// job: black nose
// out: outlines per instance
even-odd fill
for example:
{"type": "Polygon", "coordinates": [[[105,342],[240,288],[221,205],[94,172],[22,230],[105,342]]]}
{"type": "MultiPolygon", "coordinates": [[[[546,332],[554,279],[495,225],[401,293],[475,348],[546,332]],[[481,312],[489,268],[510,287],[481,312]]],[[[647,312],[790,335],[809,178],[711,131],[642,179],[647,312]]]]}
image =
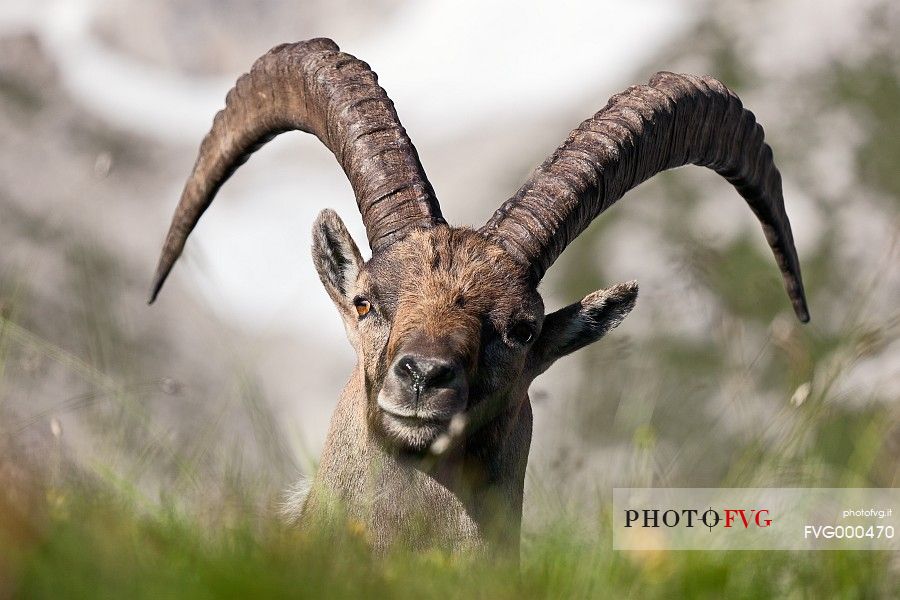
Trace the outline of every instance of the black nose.
{"type": "Polygon", "coordinates": [[[436,358],[427,358],[410,355],[405,355],[396,362],[394,371],[401,380],[408,382],[411,387],[417,388],[421,391],[431,388],[447,387],[455,381],[459,374],[459,370],[453,361],[436,358]]]}

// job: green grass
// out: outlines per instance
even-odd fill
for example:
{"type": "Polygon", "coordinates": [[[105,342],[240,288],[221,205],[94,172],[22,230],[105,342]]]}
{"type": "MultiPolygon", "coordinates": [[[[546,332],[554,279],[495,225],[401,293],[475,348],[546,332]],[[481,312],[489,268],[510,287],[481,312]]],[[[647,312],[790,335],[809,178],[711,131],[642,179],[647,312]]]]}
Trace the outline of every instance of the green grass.
{"type": "Polygon", "coordinates": [[[820,598],[887,598],[900,591],[891,575],[890,554],[875,552],[669,552],[625,553],[614,551],[602,523],[597,533],[586,534],[583,528],[558,524],[526,536],[521,568],[489,560],[460,558],[435,552],[396,552],[386,557],[374,558],[353,528],[327,535],[289,529],[271,521],[241,522],[226,528],[200,527],[195,516],[162,510],[149,514],[122,498],[70,496],[57,505],[37,536],[11,550],[4,547],[10,590],[16,596],[36,598],[81,598],[114,597],[143,598],[306,597],[587,598],[599,597],[820,598]]]}

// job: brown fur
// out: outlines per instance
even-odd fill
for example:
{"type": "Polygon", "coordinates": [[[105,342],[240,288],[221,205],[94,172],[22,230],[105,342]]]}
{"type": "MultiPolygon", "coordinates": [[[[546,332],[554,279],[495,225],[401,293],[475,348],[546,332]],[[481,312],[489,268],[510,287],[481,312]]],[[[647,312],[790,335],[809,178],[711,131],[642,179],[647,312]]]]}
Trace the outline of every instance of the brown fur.
{"type": "Polygon", "coordinates": [[[525,469],[531,439],[532,417],[527,391],[531,380],[561,354],[557,351],[587,340],[595,340],[633,307],[636,286],[617,287],[615,295],[590,297],[584,307],[570,307],[547,318],[555,326],[542,332],[543,304],[528,273],[500,247],[475,230],[443,226],[417,231],[364,264],[338,216],[325,210],[314,225],[314,259],[323,282],[341,314],[359,360],[334,413],[319,469],[301,516],[306,525],[332,522],[339,514],[362,526],[376,548],[387,548],[397,541],[459,550],[490,545],[508,549],[514,557],[518,549],[525,469]],[[448,357],[465,365],[465,398],[453,421],[438,432],[396,434],[399,425],[388,422],[377,400],[390,388],[391,369],[399,356],[413,351],[448,357]],[[510,338],[511,327],[523,321],[535,327],[535,339],[524,345],[510,338]],[[361,319],[351,307],[362,296],[371,303],[371,311],[361,319]],[[341,281],[335,273],[348,273],[354,280],[341,281]]]}

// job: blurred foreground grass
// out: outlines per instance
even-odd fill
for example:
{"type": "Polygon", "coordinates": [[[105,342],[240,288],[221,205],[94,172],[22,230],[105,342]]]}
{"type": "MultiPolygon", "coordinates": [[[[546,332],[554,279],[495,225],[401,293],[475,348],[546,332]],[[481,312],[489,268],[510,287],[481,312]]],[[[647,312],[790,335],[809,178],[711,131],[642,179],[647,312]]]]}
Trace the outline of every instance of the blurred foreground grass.
{"type": "Polygon", "coordinates": [[[559,523],[525,537],[521,570],[489,560],[468,560],[436,553],[399,552],[384,558],[372,558],[359,535],[353,529],[327,536],[286,529],[271,521],[248,521],[214,531],[201,526],[191,515],[162,510],[148,513],[121,497],[69,496],[56,505],[50,518],[26,540],[15,544],[5,535],[2,543],[6,581],[0,591],[23,597],[47,598],[116,597],[120,598],[309,597],[581,598],[585,597],[832,598],[890,598],[900,592],[886,552],[712,552],[626,553],[614,551],[602,525],[598,535],[585,534],[585,529],[559,523]]]}

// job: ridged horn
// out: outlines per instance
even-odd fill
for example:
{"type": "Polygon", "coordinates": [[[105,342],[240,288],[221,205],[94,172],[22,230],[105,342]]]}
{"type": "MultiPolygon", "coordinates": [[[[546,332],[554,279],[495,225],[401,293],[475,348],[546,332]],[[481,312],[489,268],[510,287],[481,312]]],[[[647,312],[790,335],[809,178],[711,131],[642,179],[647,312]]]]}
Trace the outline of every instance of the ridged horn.
{"type": "Polygon", "coordinates": [[[606,107],[581,124],[545,162],[538,167],[516,194],[503,204],[481,230],[529,268],[538,282],[572,240],[587,228],[593,220],[634,187],[661,171],[689,164],[707,166],[726,178],[747,202],[761,224],[780,269],[796,315],[803,322],[810,320],[798,260],[783,200],[781,178],[759,124],[734,93],[715,78],[659,72],[644,86],[635,86],[611,98],[606,107]]]}
{"type": "Polygon", "coordinates": [[[417,227],[430,227],[444,222],[434,193],[421,165],[416,151],[399,120],[393,104],[367,64],[346,53],[342,53],[333,41],[323,38],[277,46],[258,59],[247,74],[240,77],[227,96],[224,109],[215,116],[212,127],[202,142],[197,160],[186,183],[163,247],[149,298],[152,303],[183,249],[186,240],[222,185],[250,155],[277,135],[290,130],[300,130],[315,135],[333,152],[352,185],[373,254],[378,252],[417,227]]]}

